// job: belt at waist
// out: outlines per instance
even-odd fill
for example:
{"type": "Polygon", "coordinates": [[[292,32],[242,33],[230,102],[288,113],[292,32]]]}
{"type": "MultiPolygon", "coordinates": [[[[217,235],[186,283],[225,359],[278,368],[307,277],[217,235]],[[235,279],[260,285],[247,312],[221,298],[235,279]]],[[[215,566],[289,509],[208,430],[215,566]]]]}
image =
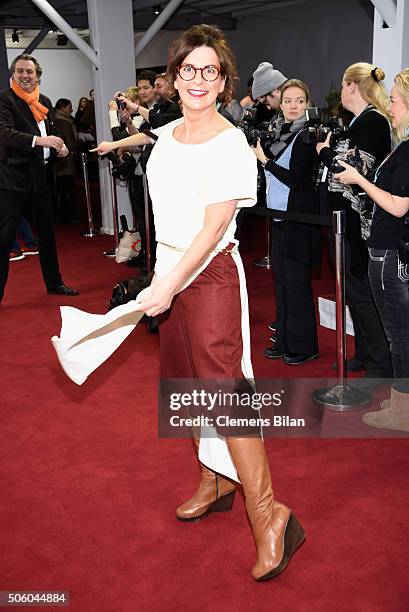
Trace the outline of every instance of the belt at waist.
{"type": "MultiPolygon", "coordinates": [[[[222,249],[215,249],[211,251],[214,253],[219,253],[224,255],[228,255],[234,253],[238,253],[238,246],[235,242],[230,242],[227,246],[222,249]]],[[[173,246],[162,242],[158,242],[158,245],[162,245],[170,249],[180,252],[185,252],[189,249],[185,248],[182,248],[173,246]]]]}

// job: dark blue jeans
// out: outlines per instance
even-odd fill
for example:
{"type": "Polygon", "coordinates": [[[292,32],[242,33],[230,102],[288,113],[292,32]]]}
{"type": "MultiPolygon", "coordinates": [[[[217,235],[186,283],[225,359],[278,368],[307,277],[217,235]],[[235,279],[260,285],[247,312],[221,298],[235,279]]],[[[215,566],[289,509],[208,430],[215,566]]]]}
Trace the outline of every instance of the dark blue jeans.
{"type": "MultiPolygon", "coordinates": [[[[18,229],[18,233],[24,241],[24,245],[29,248],[37,246],[37,242],[34,237],[30,226],[27,221],[25,217],[23,216],[20,221],[20,224],[18,229]]],[[[13,243],[11,250],[16,251],[20,250],[20,245],[17,238],[16,238],[13,243]]]]}
{"type": "Polygon", "coordinates": [[[395,380],[393,386],[400,392],[409,393],[409,266],[404,266],[399,260],[397,250],[391,250],[369,248],[369,278],[375,302],[381,318],[390,347],[395,380]]]}

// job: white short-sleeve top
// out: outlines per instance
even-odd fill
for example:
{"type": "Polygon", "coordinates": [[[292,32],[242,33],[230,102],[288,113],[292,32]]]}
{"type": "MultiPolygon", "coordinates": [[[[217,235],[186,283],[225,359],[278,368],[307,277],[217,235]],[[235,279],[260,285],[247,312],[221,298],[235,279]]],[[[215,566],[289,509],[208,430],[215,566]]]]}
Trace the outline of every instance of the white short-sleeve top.
{"type": "MultiPolygon", "coordinates": [[[[155,221],[156,240],[161,243],[186,250],[203,227],[206,206],[211,204],[234,200],[238,200],[237,208],[254,206],[257,198],[257,167],[256,158],[249,146],[243,133],[235,127],[227,128],[205,143],[199,144],[186,144],[178,142],[173,135],[175,127],[183,121],[183,117],[157,130],[159,137],[150,156],[147,168],[147,174],[155,221]]],[[[217,248],[222,248],[233,241],[236,225],[236,213],[217,248]]]]}

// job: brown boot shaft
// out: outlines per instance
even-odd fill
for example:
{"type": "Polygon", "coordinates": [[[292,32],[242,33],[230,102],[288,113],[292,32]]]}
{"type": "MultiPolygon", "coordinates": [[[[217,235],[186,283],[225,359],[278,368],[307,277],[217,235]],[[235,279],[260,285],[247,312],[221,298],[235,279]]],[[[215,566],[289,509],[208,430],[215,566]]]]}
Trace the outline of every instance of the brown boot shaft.
{"type": "Polygon", "coordinates": [[[304,533],[295,518],[291,521],[291,533],[286,531],[290,521],[291,512],[288,507],[274,499],[269,468],[264,445],[260,438],[227,438],[228,447],[244,490],[246,501],[246,507],[251,524],[257,551],[257,561],[252,570],[252,577],[257,580],[263,580],[274,576],[281,572],[287,565],[289,560],[304,538],[304,533]]]}

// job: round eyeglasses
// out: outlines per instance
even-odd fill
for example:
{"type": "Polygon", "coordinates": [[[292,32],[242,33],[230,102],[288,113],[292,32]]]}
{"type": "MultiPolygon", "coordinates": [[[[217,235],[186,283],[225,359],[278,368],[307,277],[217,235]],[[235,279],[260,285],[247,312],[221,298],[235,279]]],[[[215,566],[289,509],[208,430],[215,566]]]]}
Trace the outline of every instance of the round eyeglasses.
{"type": "Polygon", "coordinates": [[[190,81],[194,79],[196,75],[197,71],[200,71],[203,79],[208,82],[215,81],[218,77],[222,69],[213,65],[208,65],[201,68],[196,67],[191,64],[183,64],[178,68],[178,73],[181,78],[186,81],[190,81]]]}

